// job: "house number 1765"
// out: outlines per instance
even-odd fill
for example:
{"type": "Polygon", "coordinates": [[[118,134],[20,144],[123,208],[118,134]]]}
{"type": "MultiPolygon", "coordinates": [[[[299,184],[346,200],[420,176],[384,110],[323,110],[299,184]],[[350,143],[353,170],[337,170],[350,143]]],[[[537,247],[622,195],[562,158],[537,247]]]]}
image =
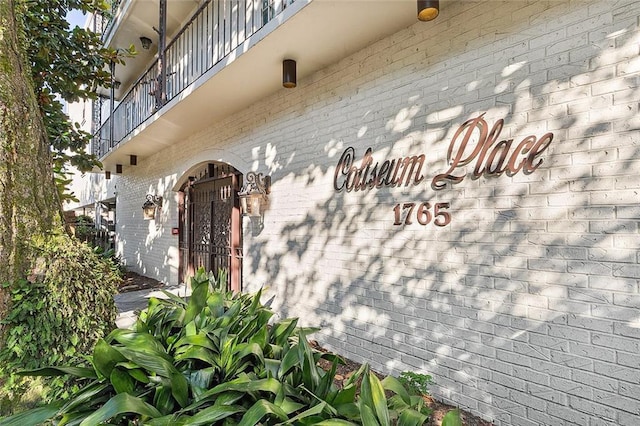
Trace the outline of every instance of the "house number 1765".
{"type": "Polygon", "coordinates": [[[443,227],[451,222],[451,217],[450,213],[442,210],[450,208],[450,203],[435,203],[432,211],[432,205],[428,202],[424,202],[420,204],[414,203],[406,203],[396,204],[393,209],[395,218],[394,225],[412,225],[414,217],[420,225],[428,225],[433,219],[433,223],[437,226],[443,227]]]}

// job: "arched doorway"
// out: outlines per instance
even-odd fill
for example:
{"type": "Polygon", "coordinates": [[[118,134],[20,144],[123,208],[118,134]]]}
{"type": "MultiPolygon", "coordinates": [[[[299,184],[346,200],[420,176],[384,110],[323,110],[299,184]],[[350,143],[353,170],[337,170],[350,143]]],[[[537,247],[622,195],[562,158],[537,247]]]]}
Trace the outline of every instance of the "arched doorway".
{"type": "Polygon", "coordinates": [[[220,268],[228,270],[228,287],[235,291],[241,291],[242,249],[241,216],[238,195],[242,182],[242,174],[230,165],[222,163],[210,163],[205,165],[190,177],[180,190],[179,216],[180,280],[186,282],[201,267],[216,274],[220,268]]]}

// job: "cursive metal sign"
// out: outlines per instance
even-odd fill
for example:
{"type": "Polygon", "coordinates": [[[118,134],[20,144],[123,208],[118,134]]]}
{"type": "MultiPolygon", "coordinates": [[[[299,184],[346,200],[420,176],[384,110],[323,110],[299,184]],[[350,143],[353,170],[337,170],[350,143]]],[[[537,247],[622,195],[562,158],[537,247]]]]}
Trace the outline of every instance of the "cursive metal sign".
{"type": "MultiPolygon", "coordinates": [[[[447,154],[448,170],[435,176],[431,182],[431,188],[438,191],[446,188],[447,183],[456,184],[462,182],[467,175],[467,166],[472,165],[471,179],[503,175],[513,176],[520,172],[530,174],[539,168],[543,161],[540,157],[553,141],[553,132],[546,133],[539,138],[534,135],[525,136],[516,146],[513,139],[499,139],[504,125],[504,119],[499,119],[490,127],[483,115],[467,120],[456,131],[450,143],[447,154]]],[[[342,154],[335,169],[333,185],[336,192],[353,192],[390,187],[413,186],[418,185],[424,181],[425,154],[387,159],[382,162],[373,159],[371,146],[367,149],[361,159],[357,160],[355,148],[347,147],[342,154]]],[[[421,225],[432,223],[438,226],[445,226],[451,222],[451,214],[443,210],[450,208],[450,203],[435,203],[433,209],[429,202],[418,200],[418,202],[399,203],[394,206],[394,225],[412,225],[415,219],[421,225]]]]}

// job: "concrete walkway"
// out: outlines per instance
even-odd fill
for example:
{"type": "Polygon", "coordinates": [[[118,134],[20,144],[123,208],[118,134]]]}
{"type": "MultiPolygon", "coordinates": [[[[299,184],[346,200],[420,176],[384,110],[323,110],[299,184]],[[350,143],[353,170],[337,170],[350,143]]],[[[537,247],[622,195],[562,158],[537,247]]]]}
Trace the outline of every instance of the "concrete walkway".
{"type": "Polygon", "coordinates": [[[138,312],[146,308],[150,297],[163,298],[168,298],[161,290],[167,291],[182,297],[190,296],[190,289],[187,289],[185,285],[178,285],[176,286],[167,286],[160,289],[156,288],[122,293],[115,295],[114,298],[118,312],[118,316],[116,320],[116,325],[120,328],[129,328],[135,322],[138,312]]]}

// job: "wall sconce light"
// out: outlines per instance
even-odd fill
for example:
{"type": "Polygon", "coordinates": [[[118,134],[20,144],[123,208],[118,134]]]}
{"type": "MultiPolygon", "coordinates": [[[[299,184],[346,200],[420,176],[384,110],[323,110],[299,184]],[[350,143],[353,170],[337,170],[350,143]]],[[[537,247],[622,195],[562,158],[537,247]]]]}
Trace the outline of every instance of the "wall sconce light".
{"type": "Polygon", "coordinates": [[[270,192],[271,180],[270,176],[263,177],[262,173],[249,172],[246,176],[246,182],[238,194],[240,201],[242,214],[250,217],[252,221],[257,220],[259,226],[262,226],[264,211],[267,206],[269,201],[268,196],[270,192]]]}
{"type": "Polygon", "coordinates": [[[296,61],[291,59],[285,59],[283,62],[283,87],[288,88],[295,88],[297,84],[296,65],[296,61]]]}
{"type": "Polygon", "coordinates": [[[143,211],[143,216],[144,220],[150,220],[154,219],[158,208],[161,208],[163,199],[161,196],[155,196],[151,194],[146,194],[146,200],[142,207],[143,211]]]}
{"type": "Polygon", "coordinates": [[[423,21],[430,21],[434,19],[438,16],[439,12],[439,0],[417,0],[417,6],[418,20],[423,21]]]}
{"type": "Polygon", "coordinates": [[[118,90],[121,84],[121,82],[117,80],[114,80],[113,83],[113,88],[117,90],[117,88],[118,90]]]}
{"type": "Polygon", "coordinates": [[[142,36],[139,38],[143,49],[148,50],[149,50],[152,43],[152,41],[150,38],[143,36],[142,36]]]}

